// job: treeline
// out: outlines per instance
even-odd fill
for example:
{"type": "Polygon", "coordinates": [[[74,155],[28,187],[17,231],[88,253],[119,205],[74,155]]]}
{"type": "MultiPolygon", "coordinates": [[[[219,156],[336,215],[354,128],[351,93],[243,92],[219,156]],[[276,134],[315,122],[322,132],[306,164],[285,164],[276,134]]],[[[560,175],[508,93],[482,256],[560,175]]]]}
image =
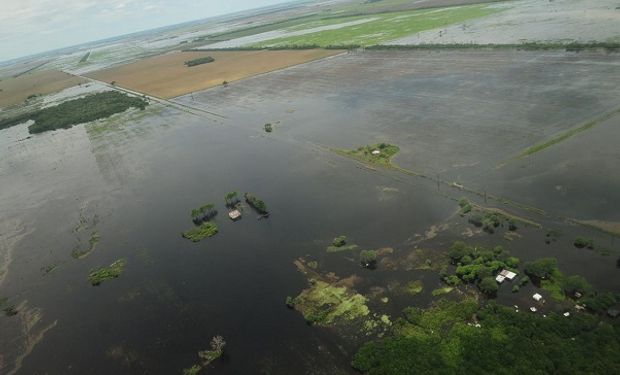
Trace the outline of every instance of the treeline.
{"type": "Polygon", "coordinates": [[[191,67],[204,64],[210,63],[215,61],[215,59],[214,58],[210,56],[206,56],[206,57],[199,58],[187,61],[184,62],[187,67],[191,67]]]}
{"type": "Polygon", "coordinates": [[[267,50],[295,50],[318,49],[331,49],[354,50],[362,48],[369,50],[425,50],[458,49],[506,49],[529,50],[564,50],[570,52],[578,52],[586,50],[595,50],[600,49],[609,52],[620,52],[620,43],[613,42],[563,43],[548,43],[530,42],[532,43],[508,44],[478,44],[472,43],[450,44],[428,44],[406,45],[375,45],[363,47],[364,46],[356,44],[338,45],[329,45],[325,46],[316,44],[286,45],[272,46],[255,46],[235,47],[219,49],[191,49],[186,51],[244,51],[267,50]]]}
{"type": "Polygon", "coordinates": [[[89,122],[109,117],[117,113],[123,112],[132,107],[138,108],[144,110],[148,103],[147,101],[139,97],[130,96],[116,91],[107,91],[89,95],[81,98],[64,102],[56,106],[46,108],[36,111],[5,119],[0,120],[0,130],[32,120],[34,123],[28,127],[29,133],[34,134],[57,129],[68,129],[75,125],[89,122]]]}

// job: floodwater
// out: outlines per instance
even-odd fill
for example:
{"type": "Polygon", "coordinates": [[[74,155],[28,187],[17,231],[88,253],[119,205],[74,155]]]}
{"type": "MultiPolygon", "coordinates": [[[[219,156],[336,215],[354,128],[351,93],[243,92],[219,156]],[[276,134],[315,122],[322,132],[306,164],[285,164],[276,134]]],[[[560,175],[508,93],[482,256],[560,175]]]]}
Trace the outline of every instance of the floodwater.
{"type": "MultiPolygon", "coordinates": [[[[307,325],[300,314],[285,307],[285,297],[297,295],[308,283],[292,263],[301,256],[319,260],[322,270],[346,277],[358,273],[364,280],[358,290],[365,294],[374,286],[420,279],[426,291],[416,298],[397,297],[383,312],[395,316],[406,304],[426,305],[432,300],[428,292],[441,284],[430,271],[368,271],[357,266],[357,254],[325,254],[325,249],[336,235],[345,234],[362,249],[393,247],[396,255],[411,250],[430,227],[447,220],[452,228],[422,245],[437,251],[445,250],[467,226],[466,219],[454,215],[461,192],[428,178],[366,167],[330,152],[329,147],[350,148],[378,142],[397,143],[403,150],[395,162],[430,176],[441,172],[472,185],[481,176],[496,182],[495,165],[540,137],[544,109],[561,107],[575,100],[570,96],[586,84],[582,74],[565,86],[557,76],[578,68],[587,70],[591,94],[588,108],[573,108],[567,113],[554,113],[553,130],[571,128],[561,120],[580,120],[615,104],[613,78],[605,76],[615,68],[607,56],[512,53],[487,53],[476,59],[468,53],[448,52],[444,54],[373,53],[337,56],[176,99],[224,115],[225,119],[193,114],[154,103],[144,112],[132,111],[103,121],[27,138],[26,125],[0,131],[0,209],[0,254],[8,270],[0,275],[0,295],[19,307],[18,316],[0,318],[0,362],[8,374],[175,374],[198,362],[197,351],[208,349],[210,338],[221,334],[227,341],[225,356],[207,371],[217,374],[320,374],[351,373],[349,362],[357,344],[339,337],[330,330],[307,325]],[[508,122],[506,103],[526,95],[508,89],[510,76],[529,71],[552,91],[532,88],[527,109],[517,108],[510,111],[513,138],[498,144],[502,130],[491,131],[495,125],[508,122]],[[220,233],[195,245],[179,235],[191,227],[190,210],[210,201],[217,204],[220,233]],[[272,215],[260,221],[249,208],[240,222],[232,223],[226,216],[223,196],[231,190],[254,193],[265,201],[272,215]],[[86,279],[91,269],[107,265],[120,258],[127,258],[127,268],[121,277],[93,288],[86,279]],[[85,259],[72,259],[71,252],[77,246],[83,250],[95,231],[102,239],[85,259]],[[483,70],[492,77],[491,83],[507,82],[494,89],[479,82],[483,70]],[[541,59],[564,70],[540,69],[541,59]],[[263,132],[265,122],[273,123],[274,133],[263,132]],[[469,167],[453,165],[462,155],[469,167]],[[439,60],[460,62],[436,66],[439,60]],[[487,110],[474,111],[472,103],[487,110]]],[[[620,280],[615,263],[620,247],[608,237],[549,216],[536,218],[546,229],[522,228],[513,243],[503,240],[502,234],[478,234],[468,241],[489,245],[502,244],[523,260],[555,255],[566,274],[580,273],[602,290],[619,290],[620,280]],[[605,246],[613,256],[573,248],[571,242],[576,234],[586,234],[605,246]],[[562,230],[563,235],[550,246],[543,243],[547,228],[562,230]]],[[[505,285],[498,298],[504,303],[527,303],[529,291],[513,296],[505,285]]],[[[544,200],[533,179],[531,188],[519,190],[520,198],[532,195],[544,200]]],[[[481,198],[470,193],[469,198],[483,204],[481,198]]]]}
{"type": "MultiPolygon", "coordinates": [[[[454,209],[454,204],[433,193],[434,186],[426,182],[402,181],[398,175],[373,172],[321,149],[291,140],[282,140],[237,127],[235,123],[220,123],[167,108],[151,108],[152,113],[123,115],[100,124],[90,124],[26,139],[25,125],[7,130],[3,138],[1,202],[5,219],[18,220],[25,235],[11,251],[12,261],[0,290],[13,304],[25,300],[42,315],[39,327],[53,326],[25,359],[19,374],[45,374],[176,373],[198,361],[197,351],[207,349],[210,338],[221,333],[228,343],[225,360],[214,368],[213,373],[307,373],[321,371],[332,373],[335,366],[348,370],[348,356],[341,352],[326,331],[306,325],[301,315],[284,307],[285,296],[297,294],[307,283],[291,262],[307,254],[321,254],[334,236],[344,232],[365,247],[396,246],[434,222],[444,220],[454,209]],[[229,190],[251,191],[266,201],[272,217],[259,221],[250,210],[237,224],[227,220],[222,196],[229,190]],[[220,233],[196,245],[182,238],[179,233],[191,227],[190,210],[209,201],[218,204],[220,233]],[[122,277],[92,288],[87,280],[88,271],[125,256],[129,264],[122,277]],[[71,250],[96,230],[102,239],[86,260],[72,259],[71,250]],[[81,214],[87,223],[76,231],[81,214]],[[58,267],[47,274],[43,269],[50,265],[58,267]]],[[[1,348],[7,368],[22,351],[18,337],[2,337],[1,348]]],[[[2,327],[9,329],[17,318],[1,317],[2,327]]]]}

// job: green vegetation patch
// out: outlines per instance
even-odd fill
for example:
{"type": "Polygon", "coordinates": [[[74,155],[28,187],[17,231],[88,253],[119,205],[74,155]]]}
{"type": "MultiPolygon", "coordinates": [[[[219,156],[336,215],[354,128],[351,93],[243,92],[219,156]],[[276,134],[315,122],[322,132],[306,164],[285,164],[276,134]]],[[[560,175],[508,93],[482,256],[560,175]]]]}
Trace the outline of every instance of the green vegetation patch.
{"type": "Polygon", "coordinates": [[[138,108],[144,110],[149,103],[143,99],[138,97],[134,97],[115,91],[107,91],[89,95],[85,97],[64,102],[56,106],[46,108],[14,117],[0,120],[0,130],[32,120],[34,124],[30,125],[28,129],[31,134],[40,133],[57,129],[68,129],[75,125],[89,122],[109,117],[117,113],[123,112],[132,107],[138,108]]]}
{"type": "Polygon", "coordinates": [[[215,236],[218,232],[218,226],[213,222],[205,222],[200,225],[187,231],[182,233],[182,236],[194,242],[199,242],[204,239],[210,237],[215,236]]]}
{"type": "Polygon", "coordinates": [[[199,58],[187,61],[186,60],[184,64],[188,67],[191,67],[214,62],[215,60],[214,58],[210,56],[206,56],[206,57],[199,58]]]}
{"type": "Polygon", "coordinates": [[[404,317],[396,320],[393,325],[393,335],[366,343],[354,356],[352,366],[365,374],[377,375],[416,374],[447,374],[464,373],[478,374],[497,373],[515,373],[540,374],[551,373],[595,373],[604,372],[617,373],[620,369],[620,324],[603,322],[595,316],[587,314],[575,314],[568,318],[556,313],[549,313],[546,318],[526,312],[516,312],[511,308],[492,303],[479,307],[476,301],[468,299],[461,302],[442,301],[427,310],[408,308],[404,310],[404,317]],[[534,355],[531,348],[537,348],[534,355]]]}
{"type": "Polygon", "coordinates": [[[88,277],[89,282],[94,286],[99,285],[106,280],[117,278],[121,275],[125,268],[126,264],[126,259],[119,259],[113,263],[109,266],[101,268],[91,272],[88,277]]]}
{"type": "Polygon", "coordinates": [[[322,326],[329,326],[338,323],[350,321],[364,317],[369,314],[366,297],[356,293],[344,286],[339,287],[320,280],[313,282],[309,288],[302,291],[293,301],[294,308],[303,314],[305,319],[310,323],[322,326]]]}
{"type": "Polygon", "coordinates": [[[319,31],[303,35],[283,37],[256,43],[250,46],[262,48],[266,47],[287,48],[302,46],[325,47],[331,47],[355,45],[362,46],[371,46],[417,33],[421,31],[432,29],[466,21],[475,18],[489,15],[499,11],[485,5],[472,5],[467,6],[428,10],[412,10],[360,16],[330,17],[296,26],[294,30],[304,30],[327,26],[332,26],[357,21],[363,22],[335,29],[319,31]]]}

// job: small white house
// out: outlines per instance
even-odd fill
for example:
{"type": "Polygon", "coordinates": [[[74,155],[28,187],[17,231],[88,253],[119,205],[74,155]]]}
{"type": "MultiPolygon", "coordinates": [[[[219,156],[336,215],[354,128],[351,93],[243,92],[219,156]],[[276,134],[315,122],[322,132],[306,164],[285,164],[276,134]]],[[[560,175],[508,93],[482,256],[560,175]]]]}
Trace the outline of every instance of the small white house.
{"type": "Polygon", "coordinates": [[[536,307],[530,307],[530,311],[534,313],[536,313],[538,311],[536,307]]]}
{"type": "Polygon", "coordinates": [[[500,275],[507,279],[512,281],[517,275],[516,273],[508,270],[503,269],[499,274],[500,275]]]}
{"type": "Polygon", "coordinates": [[[506,278],[506,277],[500,274],[497,275],[495,280],[499,283],[501,284],[506,278]]]}
{"type": "Polygon", "coordinates": [[[230,211],[229,214],[230,219],[234,221],[239,219],[241,217],[241,213],[240,211],[235,209],[235,210],[230,211]]]}
{"type": "Polygon", "coordinates": [[[565,317],[569,317],[570,316],[570,312],[566,312],[562,315],[565,317]]]}
{"type": "Polygon", "coordinates": [[[542,295],[541,295],[537,293],[533,295],[532,298],[538,302],[539,302],[543,299],[542,295]]]}
{"type": "Polygon", "coordinates": [[[373,150],[372,153],[372,155],[377,156],[381,154],[382,153],[378,150],[373,150]]]}

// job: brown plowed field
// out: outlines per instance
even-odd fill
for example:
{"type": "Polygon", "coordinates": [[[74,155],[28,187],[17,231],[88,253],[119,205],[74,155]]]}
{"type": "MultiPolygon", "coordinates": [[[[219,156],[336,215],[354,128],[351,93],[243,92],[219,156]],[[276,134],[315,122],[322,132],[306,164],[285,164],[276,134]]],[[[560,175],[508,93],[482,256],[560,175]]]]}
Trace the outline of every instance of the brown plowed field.
{"type": "Polygon", "coordinates": [[[26,100],[28,96],[32,95],[47,94],[53,93],[86,82],[84,79],[56,70],[51,70],[25,74],[15,78],[11,78],[0,81],[0,107],[4,107],[21,103],[26,100]]]}
{"type": "Polygon", "coordinates": [[[118,86],[146,94],[162,98],[170,98],[220,85],[225,81],[231,82],[259,74],[276,70],[337,54],[342,51],[317,49],[315,50],[259,51],[224,51],[180,52],[153,57],[113,68],[90,73],[89,77],[110,83],[114,80],[118,86]],[[213,56],[215,62],[189,67],[185,66],[183,62],[206,56],[213,56]]]}

